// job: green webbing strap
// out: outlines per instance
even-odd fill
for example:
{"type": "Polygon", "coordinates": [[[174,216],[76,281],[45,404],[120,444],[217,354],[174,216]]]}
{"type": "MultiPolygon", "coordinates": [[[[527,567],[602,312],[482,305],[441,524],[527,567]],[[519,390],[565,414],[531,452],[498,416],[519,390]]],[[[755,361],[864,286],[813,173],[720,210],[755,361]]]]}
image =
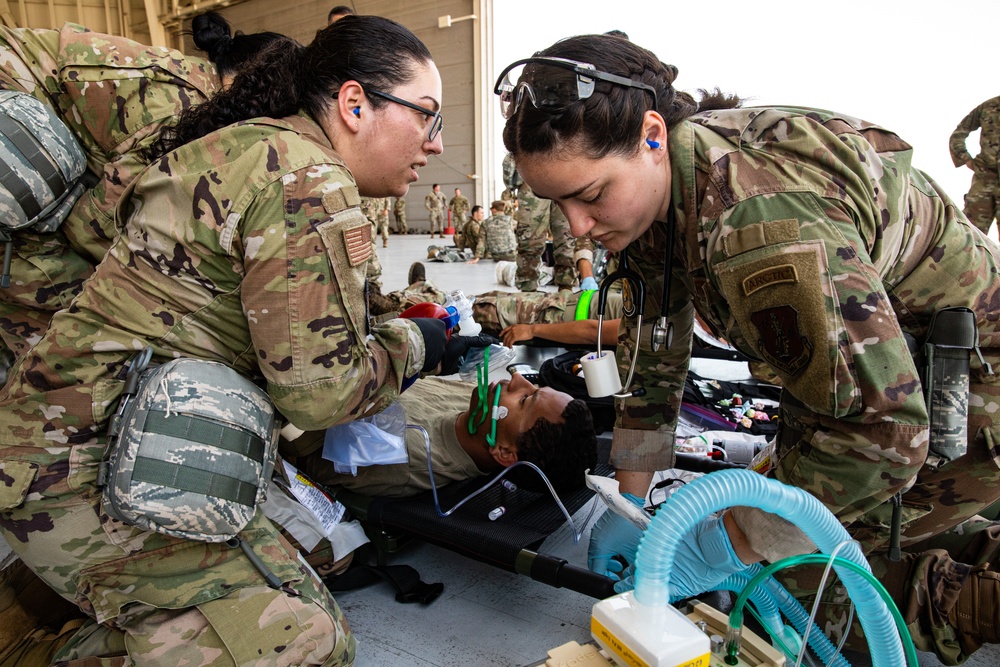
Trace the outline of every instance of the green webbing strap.
{"type": "Polygon", "coordinates": [[[263,440],[254,434],[234,428],[225,426],[214,421],[195,415],[174,415],[168,418],[164,412],[150,411],[147,415],[143,429],[145,433],[168,436],[194,443],[203,444],[243,455],[258,463],[262,463],[266,446],[263,440]]]}
{"type": "Polygon", "coordinates": [[[590,305],[593,297],[597,291],[595,290],[585,290],[580,293],[579,299],[576,308],[574,321],[586,320],[590,319],[590,305]]]}
{"type": "Polygon", "coordinates": [[[213,497],[250,506],[254,505],[258,490],[257,485],[249,483],[230,477],[165,461],[140,456],[136,459],[133,469],[132,482],[146,482],[156,485],[213,497]]]}

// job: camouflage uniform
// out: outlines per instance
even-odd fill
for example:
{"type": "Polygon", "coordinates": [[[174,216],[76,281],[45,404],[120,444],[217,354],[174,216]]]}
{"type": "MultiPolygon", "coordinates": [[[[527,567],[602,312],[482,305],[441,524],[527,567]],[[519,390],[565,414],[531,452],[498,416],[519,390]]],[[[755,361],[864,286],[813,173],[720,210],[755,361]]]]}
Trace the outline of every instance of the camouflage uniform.
{"type": "MultiPolygon", "coordinates": [[[[518,324],[554,323],[575,321],[577,306],[584,292],[519,292],[491,291],[475,296],[473,304],[473,319],[482,325],[484,332],[497,335],[506,327],[518,324]]],[[[405,290],[392,292],[386,296],[397,304],[397,310],[401,311],[418,303],[431,302],[443,305],[447,297],[446,293],[429,280],[423,280],[408,286],[405,290]]],[[[622,301],[619,295],[609,295],[605,313],[605,320],[619,319],[622,315],[622,301]]],[[[598,300],[594,292],[585,319],[598,320],[598,300]]]]}
{"type": "Polygon", "coordinates": [[[52,108],[78,139],[88,159],[88,170],[99,178],[96,186],[84,193],[58,231],[45,234],[23,229],[15,234],[11,287],[0,290],[0,338],[19,356],[44,333],[52,313],[68,305],[117,236],[113,208],[127,186],[147,165],[139,152],[158,138],[160,127],[173,123],[182,111],[209,98],[218,85],[213,64],[161,47],[145,46],[124,38],[91,32],[80,26],[67,23],[61,31],[0,28],[0,87],[27,92],[52,108]]]}
{"type": "Polygon", "coordinates": [[[405,235],[408,234],[408,227],[406,217],[406,202],[404,198],[400,197],[395,199],[393,206],[393,213],[396,224],[396,233],[405,235]]]}
{"type": "Polygon", "coordinates": [[[376,232],[382,237],[384,247],[387,242],[389,234],[389,218],[390,198],[380,198],[375,200],[377,204],[374,211],[376,224],[376,232]]]}
{"type": "Polygon", "coordinates": [[[345,664],[353,661],[354,641],[336,603],[269,522],[259,515],[242,536],[285,585],[281,591],[269,589],[241,550],[149,533],[115,522],[103,513],[95,483],[110,417],[121,393],[128,360],[145,345],[154,346],[154,361],[186,356],[223,362],[266,388],[278,411],[299,429],[315,430],[377,412],[396,399],[403,379],[417,374],[425,362],[422,338],[412,323],[398,319],[370,328],[363,298],[367,261],[371,254],[371,225],[360,212],[356,185],[319,125],[303,113],[280,120],[257,119],[225,128],[170,152],[133,182],[121,203],[123,233],[70,307],[54,315],[49,330],[25,356],[0,394],[0,463],[3,467],[0,524],[7,544],[51,586],[94,616],[109,647],[122,647],[122,631],[129,637],[128,649],[141,665],[146,657],[183,664],[279,663],[284,664],[345,664]]]}
{"type": "Polygon", "coordinates": [[[949,148],[955,167],[962,166],[971,160],[974,172],[970,189],[966,195],[964,212],[970,221],[985,234],[988,232],[994,220],[1000,218],[1000,97],[996,97],[982,103],[970,112],[958,125],[950,137],[949,148]],[[970,133],[981,128],[980,151],[976,158],[971,157],[966,146],[966,139],[970,133]]]}
{"type": "Polygon", "coordinates": [[[535,291],[538,287],[540,262],[548,236],[552,236],[555,259],[553,282],[561,289],[570,289],[576,284],[576,272],[573,260],[572,238],[567,220],[561,211],[548,200],[536,197],[517,172],[510,154],[503,161],[504,182],[512,191],[516,188],[518,205],[515,215],[517,246],[517,288],[522,291],[535,291]]]}
{"type": "MultiPolygon", "coordinates": [[[[672,173],[671,209],[677,228],[670,308],[675,344],[654,354],[644,334],[635,373],[648,395],[619,402],[611,461],[620,470],[650,471],[672,467],[675,428],[689,357],[695,309],[713,334],[774,369],[784,388],[774,467],[769,475],[815,494],[851,531],[874,562],[884,558],[894,494],[914,484],[903,496],[903,547],[952,528],[1000,498],[1000,410],[1000,382],[972,354],[968,454],[936,470],[928,458],[928,418],[918,373],[902,333],[922,341],[933,313],[942,306],[965,306],[975,312],[983,356],[996,368],[1000,358],[1000,326],[995,305],[1000,299],[1000,250],[971,226],[934,182],[910,165],[912,148],[893,133],[849,117],[816,110],[742,109],[699,113],[672,129],[669,145],[672,173]]],[[[756,551],[771,560],[813,548],[789,524],[757,510],[736,507],[734,515],[756,551]]],[[[633,269],[648,281],[644,331],[658,315],[668,223],[657,222],[628,248],[633,269]]],[[[912,579],[892,592],[900,605],[945,581],[960,589],[970,567],[950,560],[912,571],[912,579]]],[[[941,637],[953,599],[937,598],[919,619],[907,618],[923,646],[944,656],[948,650],[934,642],[941,637]]],[[[624,371],[630,361],[636,322],[626,317],[620,330],[619,367],[624,371]]]]}
{"type": "Polygon", "coordinates": [[[468,249],[451,246],[444,246],[432,245],[427,247],[427,259],[431,261],[435,261],[448,263],[463,262],[472,258],[472,254],[468,249]]]}
{"type": "Polygon", "coordinates": [[[470,204],[468,199],[463,195],[459,195],[452,198],[448,204],[448,208],[452,214],[452,222],[451,226],[457,229],[461,230],[467,222],[470,209],[470,204]]]}
{"type": "Polygon", "coordinates": [[[472,251],[474,257],[481,259],[485,253],[484,238],[482,232],[482,223],[471,218],[463,227],[460,241],[455,244],[460,248],[467,248],[472,251]]]}
{"type": "Polygon", "coordinates": [[[513,216],[515,212],[515,205],[517,200],[516,193],[509,188],[505,188],[501,194],[500,199],[503,201],[505,206],[504,211],[505,215],[509,216],[513,216]]]}
{"type": "Polygon", "coordinates": [[[444,222],[443,219],[443,214],[446,204],[444,195],[439,192],[435,193],[433,190],[425,196],[424,204],[429,214],[429,223],[431,237],[436,233],[440,233],[443,239],[444,222]]]}
{"type": "Polygon", "coordinates": [[[481,250],[478,244],[475,252],[477,256],[489,256],[495,261],[516,261],[517,241],[513,227],[513,222],[508,214],[492,215],[481,224],[482,231],[479,242],[484,246],[481,250]]]}
{"type": "Polygon", "coordinates": [[[379,199],[374,198],[362,197],[360,202],[359,209],[364,216],[368,219],[372,227],[370,236],[372,252],[367,265],[366,279],[369,287],[379,292],[381,291],[381,282],[382,268],[378,256],[376,248],[377,228],[377,211],[379,199]]]}

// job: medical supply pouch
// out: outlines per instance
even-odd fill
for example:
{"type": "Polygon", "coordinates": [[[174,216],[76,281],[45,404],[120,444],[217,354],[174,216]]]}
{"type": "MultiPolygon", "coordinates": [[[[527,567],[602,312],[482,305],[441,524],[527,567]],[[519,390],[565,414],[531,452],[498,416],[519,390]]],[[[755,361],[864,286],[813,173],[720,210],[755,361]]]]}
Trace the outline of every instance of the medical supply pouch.
{"type": "Polygon", "coordinates": [[[267,393],[223,363],[183,358],[143,371],[149,348],[133,361],[119,409],[109,428],[109,445],[98,483],[103,485],[104,510],[115,519],[140,528],[182,538],[210,542],[230,541],[253,517],[259,504],[264,500],[275,461],[280,426],[267,393]]]}
{"type": "Polygon", "coordinates": [[[28,93],[4,89],[0,94],[0,226],[11,230],[32,226],[40,232],[52,232],[62,223],[86,187],[80,180],[86,170],[86,158],[75,136],[53,111],[28,93]]]}
{"type": "Polygon", "coordinates": [[[956,307],[939,310],[933,316],[921,351],[922,355],[920,370],[930,425],[929,444],[930,456],[939,458],[938,467],[964,455],[967,451],[970,352],[979,346],[974,312],[966,308],[956,307]]]}

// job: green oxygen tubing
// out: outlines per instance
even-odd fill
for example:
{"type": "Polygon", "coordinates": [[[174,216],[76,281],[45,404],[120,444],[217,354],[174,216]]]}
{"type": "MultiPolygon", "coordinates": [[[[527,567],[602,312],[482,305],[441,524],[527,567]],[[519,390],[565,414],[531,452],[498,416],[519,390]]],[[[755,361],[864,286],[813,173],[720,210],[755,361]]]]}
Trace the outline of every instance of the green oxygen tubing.
{"type": "MultiPolygon", "coordinates": [[[[757,507],[786,519],[798,527],[824,553],[832,553],[841,543],[852,540],[839,521],[817,499],[801,489],[789,486],[747,470],[724,470],[693,480],[674,493],[655,515],[641,538],[635,564],[635,599],[640,604],[654,609],[668,605],[670,600],[670,577],[679,543],[694,525],[709,514],[736,505],[757,507]]],[[[885,601],[866,579],[847,567],[835,563],[834,567],[858,610],[858,616],[871,650],[874,667],[898,667],[905,664],[904,653],[894,619],[885,601]]],[[[845,558],[870,573],[870,568],[858,545],[852,542],[841,550],[845,558]]]]}

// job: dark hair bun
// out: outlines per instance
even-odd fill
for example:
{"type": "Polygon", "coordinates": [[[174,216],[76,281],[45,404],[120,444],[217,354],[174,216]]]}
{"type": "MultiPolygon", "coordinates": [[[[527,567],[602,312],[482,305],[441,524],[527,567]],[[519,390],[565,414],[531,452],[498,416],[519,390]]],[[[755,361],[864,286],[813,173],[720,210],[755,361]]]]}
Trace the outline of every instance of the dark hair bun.
{"type": "Polygon", "coordinates": [[[219,56],[225,55],[232,45],[232,34],[231,29],[226,19],[216,12],[209,12],[196,16],[192,21],[192,36],[196,47],[206,53],[210,61],[215,62],[219,56]]]}

